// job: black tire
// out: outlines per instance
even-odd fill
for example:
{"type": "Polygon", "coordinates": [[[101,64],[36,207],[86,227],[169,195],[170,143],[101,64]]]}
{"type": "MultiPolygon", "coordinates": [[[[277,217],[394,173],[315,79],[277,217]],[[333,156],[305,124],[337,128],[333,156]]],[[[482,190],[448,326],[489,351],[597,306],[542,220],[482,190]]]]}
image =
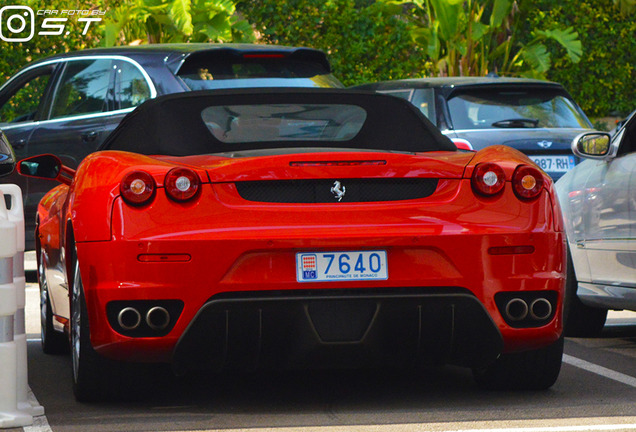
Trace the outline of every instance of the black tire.
{"type": "Polygon", "coordinates": [[[90,341],[89,321],[81,276],[77,259],[74,266],[73,282],[71,292],[71,321],[70,325],[71,339],[71,352],[73,379],[73,391],[76,399],[81,402],[90,402],[113,399],[118,397],[121,382],[118,363],[100,356],[93,348],[90,341]]]}
{"type": "Polygon", "coordinates": [[[567,264],[568,268],[565,295],[564,317],[565,329],[565,335],[568,337],[591,337],[598,336],[601,332],[606,321],[608,309],[590,307],[582,303],[577,294],[578,283],[574,269],[572,259],[568,247],[567,258],[567,264]]]}
{"type": "Polygon", "coordinates": [[[53,314],[49,294],[48,283],[46,277],[46,269],[45,258],[42,250],[39,251],[38,272],[38,278],[40,290],[41,344],[44,353],[54,355],[61,354],[65,354],[69,352],[69,342],[67,337],[63,332],[59,332],[54,329],[53,322],[53,314]]]}
{"type": "Polygon", "coordinates": [[[519,353],[503,354],[492,364],[485,368],[473,370],[474,379],[480,387],[493,390],[546,390],[556,382],[561,368],[564,340],[562,336],[558,341],[546,347],[534,350],[519,353]]]}

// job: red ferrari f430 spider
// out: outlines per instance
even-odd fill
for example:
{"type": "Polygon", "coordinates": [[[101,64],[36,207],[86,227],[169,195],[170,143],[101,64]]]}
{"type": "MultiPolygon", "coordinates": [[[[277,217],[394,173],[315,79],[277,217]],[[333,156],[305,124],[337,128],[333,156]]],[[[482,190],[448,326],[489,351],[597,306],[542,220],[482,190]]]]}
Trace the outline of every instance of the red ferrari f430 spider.
{"type": "Polygon", "coordinates": [[[410,103],[392,96],[335,89],[287,89],[201,91],[150,99],[128,115],[97,152],[87,157],[74,172],[50,154],[20,161],[20,173],[61,182],[39,204],[36,236],[42,304],[42,341],[45,352],[57,352],[70,344],[76,397],[83,401],[114,390],[120,362],[169,362],[177,372],[205,369],[416,367],[443,364],[471,367],[479,385],[492,388],[544,389],[553,385],[559,373],[563,349],[563,298],[566,270],[563,224],[551,179],[521,152],[498,145],[475,152],[460,151],[410,103]]]}

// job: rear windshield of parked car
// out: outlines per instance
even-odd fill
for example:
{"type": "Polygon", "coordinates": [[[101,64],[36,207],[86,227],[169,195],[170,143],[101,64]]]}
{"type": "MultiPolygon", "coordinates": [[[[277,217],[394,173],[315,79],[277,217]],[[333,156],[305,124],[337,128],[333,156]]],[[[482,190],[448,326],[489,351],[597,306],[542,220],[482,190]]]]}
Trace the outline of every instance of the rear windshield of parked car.
{"type": "Polygon", "coordinates": [[[527,90],[519,89],[504,89],[464,90],[455,94],[447,101],[453,129],[457,130],[484,129],[491,129],[497,127],[567,128],[591,128],[592,126],[575,103],[564,92],[557,90],[532,88],[527,90]],[[529,121],[509,122],[509,120],[525,119],[529,121]]]}
{"type": "Polygon", "coordinates": [[[194,91],[199,90],[227,88],[259,87],[344,87],[321,63],[283,58],[271,57],[240,58],[242,57],[212,58],[203,57],[193,59],[185,63],[179,71],[178,75],[189,89],[194,91]]]}

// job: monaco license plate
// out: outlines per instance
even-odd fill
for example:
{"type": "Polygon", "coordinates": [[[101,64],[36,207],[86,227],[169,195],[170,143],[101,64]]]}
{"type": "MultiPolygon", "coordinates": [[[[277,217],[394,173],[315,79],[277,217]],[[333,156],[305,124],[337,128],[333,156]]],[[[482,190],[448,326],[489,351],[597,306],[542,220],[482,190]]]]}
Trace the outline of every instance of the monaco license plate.
{"type": "Polygon", "coordinates": [[[565,156],[530,156],[530,159],[542,169],[547,172],[567,172],[575,166],[575,161],[574,156],[563,155],[565,156]]]}
{"type": "Polygon", "coordinates": [[[309,252],[296,254],[297,282],[303,282],[365,280],[388,280],[387,257],[386,251],[380,250],[370,251],[324,252],[309,252]]]}

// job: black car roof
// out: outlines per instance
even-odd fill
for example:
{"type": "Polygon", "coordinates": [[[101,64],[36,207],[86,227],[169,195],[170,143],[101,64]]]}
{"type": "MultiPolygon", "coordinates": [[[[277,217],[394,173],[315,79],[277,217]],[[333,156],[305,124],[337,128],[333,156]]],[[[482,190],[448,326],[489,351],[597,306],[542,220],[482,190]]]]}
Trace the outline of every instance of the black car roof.
{"type": "Polygon", "coordinates": [[[182,59],[194,53],[209,52],[224,50],[234,52],[238,54],[274,52],[289,55],[301,53],[311,53],[315,58],[320,60],[329,72],[331,70],[325,54],[321,51],[313,48],[281,46],[277,45],[221,43],[176,43],[174,44],[148,44],[133,46],[126,46],[103,48],[96,48],[53,55],[34,62],[27,66],[36,65],[40,63],[67,58],[76,57],[102,55],[139,56],[155,56],[162,61],[169,63],[176,57],[182,59]]]}
{"type": "MultiPolygon", "coordinates": [[[[338,143],[337,147],[415,152],[443,150],[456,151],[456,146],[409,102],[395,97],[367,92],[328,88],[268,88],[234,89],[178,93],[161,96],[147,101],[128,114],[106,140],[99,150],[123,150],[149,155],[161,154],[179,156],[237,151],[242,143],[229,145],[214,138],[201,118],[201,111],[210,106],[276,104],[301,104],[358,105],[366,111],[366,119],[362,128],[355,137],[338,143]]],[[[310,142],[309,141],[284,141],[249,143],[249,150],[255,150],[273,148],[308,147],[328,147],[336,141],[310,142]]]]}

